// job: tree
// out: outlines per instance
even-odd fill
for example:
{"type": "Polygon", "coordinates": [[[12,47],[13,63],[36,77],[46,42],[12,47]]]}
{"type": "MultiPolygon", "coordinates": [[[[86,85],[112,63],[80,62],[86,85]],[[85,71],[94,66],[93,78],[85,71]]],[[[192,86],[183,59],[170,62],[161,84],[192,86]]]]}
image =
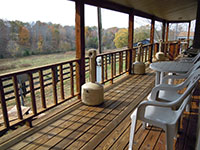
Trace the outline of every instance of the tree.
{"type": "Polygon", "coordinates": [[[29,32],[27,28],[23,26],[21,26],[19,30],[19,36],[18,34],[19,38],[19,44],[24,45],[26,46],[30,44],[29,42],[30,36],[29,32]]]}
{"type": "Polygon", "coordinates": [[[105,30],[103,30],[102,41],[102,45],[103,49],[112,49],[116,48],[115,45],[114,40],[116,32],[119,30],[117,27],[112,27],[114,28],[109,28],[105,30]]]}
{"type": "Polygon", "coordinates": [[[7,25],[5,25],[3,20],[0,20],[0,58],[2,58],[6,56],[7,55],[7,51],[8,39],[8,30],[6,26],[7,25]]]}
{"type": "Polygon", "coordinates": [[[120,48],[124,47],[128,45],[128,30],[124,28],[123,28],[119,30],[115,35],[114,41],[116,48],[120,48]]]}
{"type": "Polygon", "coordinates": [[[86,48],[91,49],[89,48],[93,48],[97,49],[98,47],[97,32],[97,27],[93,26],[94,27],[87,27],[89,26],[85,27],[85,42],[86,48]]]}
{"type": "Polygon", "coordinates": [[[142,26],[135,29],[134,32],[134,43],[144,40],[148,38],[150,38],[150,26],[148,25],[144,26],[142,26]]]}

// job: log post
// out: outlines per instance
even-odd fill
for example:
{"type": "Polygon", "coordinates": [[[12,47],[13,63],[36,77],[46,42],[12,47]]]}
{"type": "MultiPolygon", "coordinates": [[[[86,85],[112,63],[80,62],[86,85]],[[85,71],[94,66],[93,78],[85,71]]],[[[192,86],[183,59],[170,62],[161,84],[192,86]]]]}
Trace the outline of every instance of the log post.
{"type": "Polygon", "coordinates": [[[193,47],[195,49],[200,49],[200,41],[199,43],[200,39],[200,0],[198,0],[197,8],[196,23],[194,36],[193,47]]]}
{"type": "Polygon", "coordinates": [[[129,47],[128,56],[128,74],[131,74],[132,70],[132,60],[133,62],[132,57],[133,44],[133,40],[134,36],[133,38],[134,34],[134,15],[132,11],[129,15],[129,20],[128,35],[128,49],[129,47]]]}
{"type": "Polygon", "coordinates": [[[166,25],[166,21],[163,21],[162,24],[163,24],[162,27],[162,39],[164,43],[165,40],[165,35],[166,25]]]}
{"type": "Polygon", "coordinates": [[[189,47],[190,37],[190,31],[191,25],[191,21],[190,21],[188,26],[188,30],[187,41],[188,45],[187,43],[187,49],[189,47]]]}
{"type": "Polygon", "coordinates": [[[76,16],[75,20],[76,20],[75,26],[76,38],[76,58],[78,58],[79,59],[77,63],[76,64],[76,82],[77,88],[78,98],[81,98],[81,87],[85,82],[85,43],[84,26],[84,3],[81,1],[76,1],[76,12],[75,16],[76,16]]]}
{"type": "Polygon", "coordinates": [[[167,22],[166,33],[165,45],[164,50],[165,56],[167,56],[167,52],[168,44],[168,40],[169,26],[169,22],[167,22]]]}
{"type": "MultiPolygon", "coordinates": [[[[155,24],[155,20],[153,19],[151,20],[151,24],[150,37],[150,42],[153,46],[154,42],[154,36],[155,24]]],[[[149,51],[149,63],[153,62],[152,61],[153,49],[152,47],[149,51]]]]}

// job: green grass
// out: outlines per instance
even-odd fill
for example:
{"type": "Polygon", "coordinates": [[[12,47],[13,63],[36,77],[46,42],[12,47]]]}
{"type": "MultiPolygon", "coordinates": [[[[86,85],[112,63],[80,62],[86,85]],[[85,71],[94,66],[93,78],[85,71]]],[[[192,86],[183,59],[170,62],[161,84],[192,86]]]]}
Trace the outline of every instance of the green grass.
{"type": "Polygon", "coordinates": [[[38,55],[31,56],[19,58],[18,58],[0,59],[0,74],[4,73],[8,73],[13,71],[20,70],[28,68],[37,67],[44,65],[55,63],[63,61],[68,61],[66,60],[74,59],[75,57],[75,51],[70,51],[72,52],[60,53],[56,54],[38,55]]]}

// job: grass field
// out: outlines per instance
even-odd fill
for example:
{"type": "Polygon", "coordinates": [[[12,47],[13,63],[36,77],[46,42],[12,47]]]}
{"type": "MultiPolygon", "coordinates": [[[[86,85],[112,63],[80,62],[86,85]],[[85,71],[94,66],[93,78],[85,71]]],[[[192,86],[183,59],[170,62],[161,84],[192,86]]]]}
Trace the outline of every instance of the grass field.
{"type": "Polygon", "coordinates": [[[69,52],[63,53],[51,54],[41,55],[37,55],[29,56],[21,58],[16,58],[0,59],[0,74],[5,73],[6,73],[18,70],[29,68],[36,67],[53,63],[57,63],[58,62],[70,60],[75,58],[75,51],[71,51],[69,52]]]}

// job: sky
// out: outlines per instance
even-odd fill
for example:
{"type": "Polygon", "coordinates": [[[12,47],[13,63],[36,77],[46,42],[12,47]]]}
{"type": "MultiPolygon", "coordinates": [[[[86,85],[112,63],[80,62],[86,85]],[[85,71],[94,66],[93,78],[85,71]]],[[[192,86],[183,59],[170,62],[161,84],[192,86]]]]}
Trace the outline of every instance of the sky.
{"type": "MultiPolygon", "coordinates": [[[[19,20],[25,22],[35,22],[39,20],[43,22],[50,22],[63,25],[75,25],[75,2],[66,0],[0,0],[1,5],[0,6],[0,19],[9,20],[19,20]]],[[[127,28],[128,26],[128,15],[123,13],[118,12],[105,9],[101,9],[102,11],[102,27],[105,28],[116,27],[123,28],[127,28]]],[[[85,5],[85,25],[88,26],[97,26],[97,8],[93,6],[85,5]]],[[[143,20],[145,19],[136,18],[135,21],[135,27],[140,27],[138,26],[149,24],[149,21],[143,20]]]]}
{"type": "MultiPolygon", "coordinates": [[[[50,22],[63,25],[75,25],[75,3],[74,1],[64,0],[0,0],[0,19],[8,20],[10,21],[19,20],[23,22],[35,22],[39,20],[39,21],[44,22],[50,22]]],[[[102,26],[105,30],[106,29],[111,27],[126,28],[128,27],[128,14],[118,12],[106,9],[101,9],[102,15],[102,26]]],[[[85,26],[97,26],[97,7],[91,6],[89,5],[85,5],[85,26]]],[[[151,20],[135,16],[134,21],[134,28],[140,27],[142,25],[150,25],[151,20]]],[[[156,23],[155,25],[157,30],[160,30],[162,25],[161,23],[156,23]]],[[[194,30],[194,23],[192,23],[192,30],[194,30]]]]}

